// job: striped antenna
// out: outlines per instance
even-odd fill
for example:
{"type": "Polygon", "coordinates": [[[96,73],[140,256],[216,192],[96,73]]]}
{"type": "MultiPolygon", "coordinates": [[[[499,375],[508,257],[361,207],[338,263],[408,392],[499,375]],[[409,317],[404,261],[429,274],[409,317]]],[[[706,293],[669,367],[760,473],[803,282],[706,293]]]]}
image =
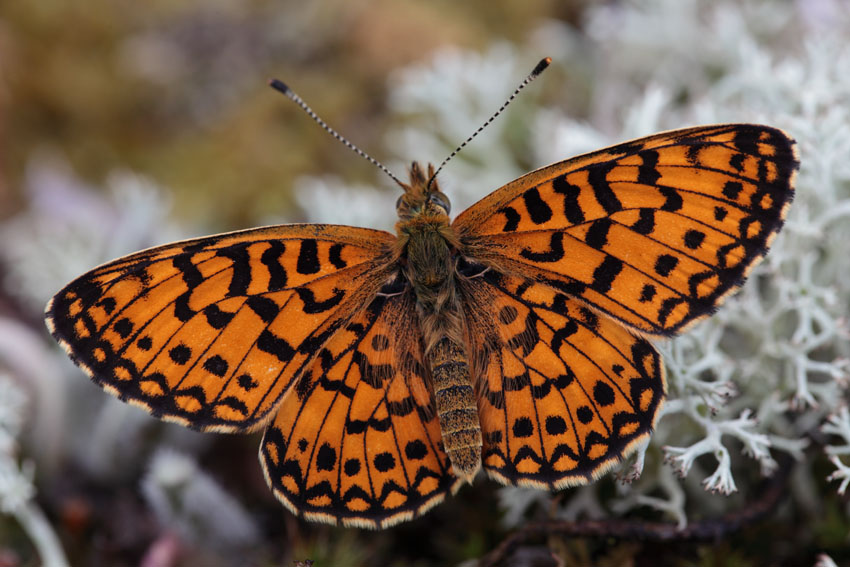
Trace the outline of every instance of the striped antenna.
{"type": "Polygon", "coordinates": [[[277,79],[271,79],[268,84],[276,90],[280,92],[295,103],[327,132],[350,149],[376,166],[389,176],[394,181],[403,188],[404,184],[382,164],[364,152],[332,128],[325,122],[293,91],[284,83],[277,79]]]}
{"type": "Polygon", "coordinates": [[[502,113],[509,104],[513,101],[520,91],[535,79],[551,64],[551,57],[546,57],[539,62],[528,76],[524,79],[510,96],[504,103],[491,117],[448,156],[440,165],[428,181],[426,190],[430,188],[433,181],[442,168],[473,139],[491,123],[496,117],[502,113]]]}

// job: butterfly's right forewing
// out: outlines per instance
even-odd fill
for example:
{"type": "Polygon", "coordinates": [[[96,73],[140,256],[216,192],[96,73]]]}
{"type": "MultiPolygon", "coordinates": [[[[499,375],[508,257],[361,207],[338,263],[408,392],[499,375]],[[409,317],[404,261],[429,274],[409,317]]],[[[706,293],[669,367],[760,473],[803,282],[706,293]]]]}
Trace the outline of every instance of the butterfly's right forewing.
{"type": "Polygon", "coordinates": [[[489,195],[460,215],[452,224],[462,238],[484,251],[493,264],[549,284],[644,334],[670,336],[709,314],[742,282],[754,264],[760,260],[780,228],[792,198],[794,178],[798,164],[794,142],[780,130],[760,125],[730,124],[676,130],[632,141],[548,166],[522,177],[489,195]]]}

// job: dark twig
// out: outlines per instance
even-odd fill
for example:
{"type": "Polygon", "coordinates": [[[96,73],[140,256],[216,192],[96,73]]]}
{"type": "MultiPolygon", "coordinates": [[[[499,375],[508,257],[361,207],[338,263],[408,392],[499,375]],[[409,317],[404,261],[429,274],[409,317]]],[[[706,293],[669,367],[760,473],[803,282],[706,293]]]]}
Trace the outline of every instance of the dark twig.
{"type": "Polygon", "coordinates": [[[507,559],[512,551],[524,542],[546,536],[609,538],[655,542],[713,541],[723,538],[767,516],[776,506],[784,494],[793,461],[789,458],[781,460],[777,471],[767,484],[759,499],[740,510],[725,515],[720,518],[692,522],[682,529],[668,523],[613,519],[604,520],[550,521],[531,523],[512,534],[489,553],[479,560],[479,567],[498,567],[507,559]]]}

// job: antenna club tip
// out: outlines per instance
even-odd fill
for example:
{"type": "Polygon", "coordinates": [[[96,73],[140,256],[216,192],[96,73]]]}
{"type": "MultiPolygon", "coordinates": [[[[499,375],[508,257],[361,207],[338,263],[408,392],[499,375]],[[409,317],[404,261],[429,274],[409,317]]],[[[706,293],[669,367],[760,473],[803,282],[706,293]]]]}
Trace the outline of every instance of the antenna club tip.
{"type": "Polygon", "coordinates": [[[552,61],[551,57],[545,57],[537,64],[531,74],[532,77],[535,77],[542,73],[551,63],[552,61]]]}
{"type": "Polygon", "coordinates": [[[274,89],[286,94],[290,93],[291,91],[287,85],[281,81],[273,78],[267,81],[268,85],[274,89]]]}

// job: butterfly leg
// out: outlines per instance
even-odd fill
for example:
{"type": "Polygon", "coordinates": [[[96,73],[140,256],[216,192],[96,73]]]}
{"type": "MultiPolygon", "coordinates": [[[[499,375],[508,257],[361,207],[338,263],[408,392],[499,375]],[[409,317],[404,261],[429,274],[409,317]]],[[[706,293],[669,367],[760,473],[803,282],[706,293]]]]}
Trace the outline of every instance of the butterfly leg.
{"type": "Polygon", "coordinates": [[[482,436],[474,391],[470,381],[469,367],[466,355],[462,347],[445,336],[438,341],[428,356],[432,374],[437,412],[439,417],[444,445],[456,475],[470,483],[481,466],[482,436]]]}

